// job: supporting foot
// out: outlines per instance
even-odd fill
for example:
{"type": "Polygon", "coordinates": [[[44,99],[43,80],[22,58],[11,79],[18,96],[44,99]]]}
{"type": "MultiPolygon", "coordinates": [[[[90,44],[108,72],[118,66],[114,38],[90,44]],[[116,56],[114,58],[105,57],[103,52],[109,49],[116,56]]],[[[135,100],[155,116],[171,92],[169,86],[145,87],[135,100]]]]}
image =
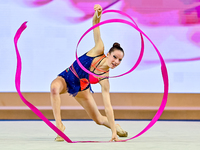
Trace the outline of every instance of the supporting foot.
{"type": "MultiPolygon", "coordinates": [[[[61,142],[65,140],[61,137],[62,136],[57,135],[57,137],[55,139],[56,142],[61,142]]],[[[58,129],[60,129],[63,133],[65,129],[65,126],[63,124],[61,128],[58,127],[58,129]]]]}

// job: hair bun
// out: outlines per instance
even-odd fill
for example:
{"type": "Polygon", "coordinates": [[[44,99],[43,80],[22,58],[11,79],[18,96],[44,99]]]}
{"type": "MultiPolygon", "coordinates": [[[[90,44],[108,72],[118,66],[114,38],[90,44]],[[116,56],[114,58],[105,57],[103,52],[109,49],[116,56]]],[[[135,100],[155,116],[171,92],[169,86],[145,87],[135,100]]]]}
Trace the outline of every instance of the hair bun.
{"type": "Polygon", "coordinates": [[[119,43],[116,42],[112,45],[114,46],[110,48],[109,52],[110,54],[117,49],[118,50],[122,51],[124,55],[124,52],[119,43]]]}
{"type": "Polygon", "coordinates": [[[116,42],[113,44],[113,47],[120,47],[120,44],[116,42]]]}

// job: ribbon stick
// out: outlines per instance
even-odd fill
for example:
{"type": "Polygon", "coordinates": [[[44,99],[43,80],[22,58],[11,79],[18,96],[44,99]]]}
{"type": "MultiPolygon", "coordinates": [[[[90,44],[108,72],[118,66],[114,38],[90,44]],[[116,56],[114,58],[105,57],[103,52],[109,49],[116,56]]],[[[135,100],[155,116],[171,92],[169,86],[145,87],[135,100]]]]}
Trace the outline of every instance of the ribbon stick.
{"type": "MultiPolygon", "coordinates": [[[[120,75],[114,76],[109,78],[119,77],[127,74],[133,71],[139,64],[141,62],[144,51],[144,43],[143,36],[144,36],[148,39],[155,49],[157,53],[160,60],[161,65],[161,69],[164,86],[164,92],[162,101],[160,106],[157,112],[153,118],[147,126],[140,132],[136,135],[131,138],[122,141],[127,141],[135,138],[138,137],[143,134],[151,128],[157,121],[163,112],[167,102],[168,92],[168,75],[166,66],[164,60],[161,55],[158,49],[157,48],[147,35],[141,30],[139,28],[132,18],[128,15],[120,11],[114,10],[107,10],[102,13],[102,14],[114,12],[114,13],[118,13],[125,16],[129,18],[132,22],[126,21],[128,20],[118,19],[111,19],[103,21],[93,26],[89,29],[83,34],[78,42],[76,49],[76,58],[77,62],[82,69],[86,72],[93,75],[98,76],[98,75],[92,73],[88,70],[84,68],[84,67],[80,62],[78,58],[77,52],[78,46],[81,41],[87,33],[88,33],[95,28],[102,25],[110,23],[122,23],[131,26],[139,32],[141,37],[141,49],[139,57],[134,66],[127,72],[120,75]]],[[[20,86],[21,72],[22,64],[20,54],[18,50],[17,43],[20,36],[27,26],[26,25],[27,22],[24,22],[18,30],[14,38],[14,41],[17,58],[17,66],[15,80],[16,89],[20,97],[25,104],[40,118],[53,130],[59,135],[67,142],[72,143],[77,143],[98,142],[109,142],[107,141],[72,141],[62,132],[45,117],[36,107],[25,99],[22,94],[20,90],[20,86]]]]}

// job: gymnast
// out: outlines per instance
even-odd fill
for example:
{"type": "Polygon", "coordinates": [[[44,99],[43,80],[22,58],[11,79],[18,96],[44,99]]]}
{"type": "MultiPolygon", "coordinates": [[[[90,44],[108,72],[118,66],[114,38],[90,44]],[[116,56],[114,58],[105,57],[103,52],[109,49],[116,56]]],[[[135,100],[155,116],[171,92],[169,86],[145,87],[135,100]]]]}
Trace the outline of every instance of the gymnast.
{"type": "MultiPolygon", "coordinates": [[[[124,56],[124,52],[119,43],[114,43],[106,56],[104,53],[104,45],[100,35],[100,30],[98,26],[97,28],[93,29],[93,33],[95,45],[92,49],[80,57],[79,58],[80,61],[85,68],[98,75],[102,75],[103,77],[92,76],[81,69],[77,62],[78,61],[74,61],[72,65],[68,68],[59,74],[57,78],[52,81],[51,86],[51,102],[53,110],[54,117],[56,122],[56,126],[64,133],[65,127],[62,123],[61,119],[61,115],[60,104],[61,106],[60,94],[67,92],[74,96],[74,97],[86,111],[90,118],[94,120],[98,125],[103,125],[111,129],[112,133],[111,141],[120,141],[117,137],[127,137],[128,133],[121,128],[119,124],[115,124],[113,109],[111,104],[109,90],[110,88],[108,76],[109,76],[109,68],[113,69],[118,66],[121,62],[124,56]],[[96,104],[91,93],[91,88],[90,84],[95,84],[98,83],[101,85],[102,96],[105,109],[106,116],[102,116],[98,109],[96,104]]],[[[101,18],[102,8],[98,3],[94,7],[95,12],[93,18],[93,25],[99,23],[101,18]]],[[[57,136],[54,141],[64,141],[64,139],[58,135],[57,136]]]]}

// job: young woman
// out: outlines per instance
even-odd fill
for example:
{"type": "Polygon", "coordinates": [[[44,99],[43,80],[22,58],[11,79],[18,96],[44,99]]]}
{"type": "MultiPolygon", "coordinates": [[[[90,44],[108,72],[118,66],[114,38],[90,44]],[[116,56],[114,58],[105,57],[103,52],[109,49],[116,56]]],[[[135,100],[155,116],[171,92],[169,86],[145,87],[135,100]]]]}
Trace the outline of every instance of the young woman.
{"type": "MultiPolygon", "coordinates": [[[[67,92],[74,96],[74,97],[86,111],[91,118],[99,125],[103,125],[111,129],[112,133],[112,137],[110,141],[119,141],[118,136],[123,137],[127,137],[127,132],[122,129],[118,124],[115,124],[113,109],[111,105],[109,91],[110,85],[109,87],[109,82],[108,78],[104,78],[93,76],[83,71],[77,63],[76,60],[71,66],[61,73],[58,76],[51,84],[51,102],[52,104],[54,117],[56,122],[56,126],[64,133],[65,127],[62,123],[61,119],[60,102],[60,94],[67,92]],[[90,91],[91,89],[90,84],[94,84],[98,82],[101,86],[103,101],[105,109],[106,116],[102,116],[99,111],[90,91]]],[[[107,56],[104,53],[104,45],[100,35],[100,31],[99,26],[93,30],[95,45],[92,49],[83,55],[79,58],[80,62],[84,65],[85,68],[96,74],[104,76],[109,76],[109,68],[113,69],[119,65],[122,60],[124,56],[124,52],[118,43],[114,43],[113,46],[108,53],[107,56]]],[[[93,18],[93,25],[94,25],[100,22],[101,15],[102,11],[102,7],[98,4],[94,6],[95,12],[93,18]]],[[[58,141],[64,141],[62,137],[57,136],[55,140],[58,141]]]]}

